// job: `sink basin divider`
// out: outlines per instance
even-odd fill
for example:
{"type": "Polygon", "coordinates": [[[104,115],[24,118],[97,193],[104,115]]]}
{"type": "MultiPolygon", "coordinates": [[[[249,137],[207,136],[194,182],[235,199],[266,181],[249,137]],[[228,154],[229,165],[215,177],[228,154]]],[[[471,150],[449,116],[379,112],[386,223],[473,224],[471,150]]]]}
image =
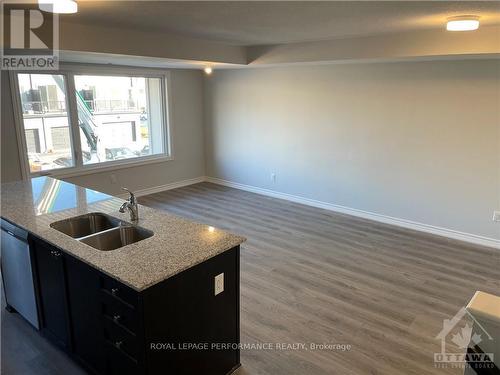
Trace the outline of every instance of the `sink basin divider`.
{"type": "Polygon", "coordinates": [[[127,225],[121,225],[107,229],[84,236],[76,238],[74,239],[79,241],[81,241],[80,242],[85,239],[96,236],[112,231],[118,230],[123,227],[130,227],[133,225],[129,224],[127,225]]]}

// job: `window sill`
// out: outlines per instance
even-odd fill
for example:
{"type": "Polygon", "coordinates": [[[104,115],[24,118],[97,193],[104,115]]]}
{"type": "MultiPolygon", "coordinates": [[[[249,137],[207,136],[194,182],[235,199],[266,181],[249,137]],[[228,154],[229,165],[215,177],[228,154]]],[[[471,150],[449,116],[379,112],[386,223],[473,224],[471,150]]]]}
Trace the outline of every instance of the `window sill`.
{"type": "Polygon", "coordinates": [[[141,160],[130,160],[106,162],[98,164],[81,167],[77,167],[63,168],[45,172],[33,173],[29,177],[48,176],[58,178],[68,178],[114,171],[117,170],[136,167],[164,162],[173,160],[173,156],[160,155],[162,156],[157,156],[145,158],[141,158],[141,160]]]}

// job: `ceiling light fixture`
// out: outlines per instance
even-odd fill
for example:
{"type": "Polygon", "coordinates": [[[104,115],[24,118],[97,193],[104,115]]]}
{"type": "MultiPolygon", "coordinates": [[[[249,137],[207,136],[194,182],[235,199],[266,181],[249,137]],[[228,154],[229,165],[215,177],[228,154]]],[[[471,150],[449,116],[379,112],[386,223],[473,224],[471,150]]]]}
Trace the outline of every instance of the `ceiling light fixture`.
{"type": "Polygon", "coordinates": [[[475,16],[460,16],[454,17],[449,18],[446,27],[447,31],[469,31],[478,29],[479,25],[479,17],[475,16]]]}
{"type": "Polygon", "coordinates": [[[78,10],[78,4],[73,0],[38,0],[40,10],[53,13],[63,14],[67,14],[76,13],[78,10]]]}
{"type": "Polygon", "coordinates": [[[208,75],[212,74],[213,70],[210,66],[208,66],[204,68],[204,72],[208,75]]]}

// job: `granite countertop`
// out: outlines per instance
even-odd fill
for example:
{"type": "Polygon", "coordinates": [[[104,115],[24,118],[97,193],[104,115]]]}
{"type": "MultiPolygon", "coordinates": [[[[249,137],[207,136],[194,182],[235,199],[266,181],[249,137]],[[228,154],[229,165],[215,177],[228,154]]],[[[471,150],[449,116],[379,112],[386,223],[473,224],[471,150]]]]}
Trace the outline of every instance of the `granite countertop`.
{"type": "Polygon", "coordinates": [[[138,291],[145,289],[234,247],[245,241],[244,237],[235,235],[161,211],[139,205],[139,221],[136,225],[154,231],[154,236],[112,251],[100,251],[74,239],[50,227],[53,222],[92,212],[103,212],[130,223],[129,213],[119,213],[118,209],[125,200],[49,177],[39,177],[24,181],[1,184],[1,216],[5,219],[43,239],[71,255],[138,291]]]}

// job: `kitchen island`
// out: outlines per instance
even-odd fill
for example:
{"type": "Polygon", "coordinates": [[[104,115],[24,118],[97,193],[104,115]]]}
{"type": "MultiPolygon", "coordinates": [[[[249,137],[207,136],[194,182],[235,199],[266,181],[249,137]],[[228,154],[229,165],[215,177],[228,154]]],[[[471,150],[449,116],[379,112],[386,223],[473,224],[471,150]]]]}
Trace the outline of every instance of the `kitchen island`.
{"type": "Polygon", "coordinates": [[[217,229],[139,205],[140,221],[131,223],[127,214],[117,212],[124,200],[89,189],[48,177],[41,177],[1,185],[2,212],[2,237],[25,230],[29,247],[40,332],[85,367],[89,372],[97,374],[228,374],[239,366],[239,245],[246,239],[217,229]],[[153,235],[136,242],[108,251],[99,250],[52,227],[54,223],[89,214],[109,215],[125,225],[140,227],[153,235]]]}

